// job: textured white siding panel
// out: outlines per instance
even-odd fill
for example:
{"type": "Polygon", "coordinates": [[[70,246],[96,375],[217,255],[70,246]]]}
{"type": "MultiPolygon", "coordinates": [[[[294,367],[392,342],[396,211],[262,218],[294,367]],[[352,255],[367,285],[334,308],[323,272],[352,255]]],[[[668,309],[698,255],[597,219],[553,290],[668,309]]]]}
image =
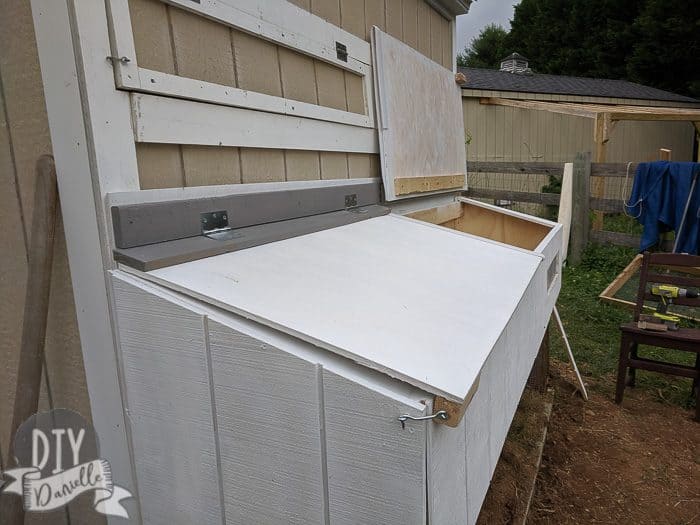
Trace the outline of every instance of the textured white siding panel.
{"type": "Polygon", "coordinates": [[[208,321],[223,479],[226,515],[228,523],[300,524],[323,523],[325,509],[319,398],[316,365],[296,357],[243,333],[213,321],[208,321]]]}
{"type": "Polygon", "coordinates": [[[204,317],[172,302],[148,289],[144,290],[113,275],[114,294],[128,417],[131,433],[133,457],[144,523],[169,525],[178,523],[222,524],[218,467],[214,434],[207,352],[204,328],[204,317]]]}

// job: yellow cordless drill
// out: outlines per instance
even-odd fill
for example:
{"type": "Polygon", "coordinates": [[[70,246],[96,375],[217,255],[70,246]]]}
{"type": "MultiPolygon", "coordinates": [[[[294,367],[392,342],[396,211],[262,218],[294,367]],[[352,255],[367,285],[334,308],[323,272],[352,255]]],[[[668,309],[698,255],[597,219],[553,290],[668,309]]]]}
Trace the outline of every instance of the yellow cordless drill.
{"type": "Polygon", "coordinates": [[[697,291],[686,289],[671,285],[652,285],[651,290],[651,294],[660,298],[656,311],[653,316],[657,318],[663,323],[667,325],[669,330],[677,330],[680,317],[668,313],[668,309],[669,305],[673,304],[673,300],[677,298],[697,298],[699,295],[697,291]]]}

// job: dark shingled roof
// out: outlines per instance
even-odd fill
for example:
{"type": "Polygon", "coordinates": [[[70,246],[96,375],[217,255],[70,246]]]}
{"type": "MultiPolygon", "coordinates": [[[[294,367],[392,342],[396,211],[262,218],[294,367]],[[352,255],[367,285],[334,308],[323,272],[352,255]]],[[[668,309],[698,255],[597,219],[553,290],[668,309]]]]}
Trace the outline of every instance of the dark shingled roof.
{"type": "Polygon", "coordinates": [[[658,89],[622,80],[599,79],[545,74],[516,74],[496,70],[459,67],[459,71],[465,74],[467,80],[466,84],[462,85],[462,89],[470,89],[568,95],[653,100],[675,102],[700,102],[695,99],[658,89]]]}

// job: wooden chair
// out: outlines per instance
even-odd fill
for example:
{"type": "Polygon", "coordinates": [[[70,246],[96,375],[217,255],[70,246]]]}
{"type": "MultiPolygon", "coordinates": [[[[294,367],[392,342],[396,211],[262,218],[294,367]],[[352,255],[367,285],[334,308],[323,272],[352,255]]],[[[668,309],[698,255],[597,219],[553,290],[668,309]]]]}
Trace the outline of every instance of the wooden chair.
{"type": "MultiPolygon", "coordinates": [[[[700,286],[700,256],[660,253],[645,253],[641,267],[640,280],[633,322],[621,325],[621,341],[615,402],[622,403],[625,385],[634,386],[636,369],[648,370],[686,377],[693,379],[693,389],[696,401],[696,420],[700,422],[700,328],[681,328],[676,331],[657,332],[638,328],[637,323],[642,313],[645,301],[659,302],[660,298],[650,293],[650,284],[667,284],[697,290],[700,286]],[[694,367],[638,357],[638,348],[640,344],[696,353],[694,367]],[[655,270],[659,267],[675,270],[673,274],[655,270]]],[[[673,300],[675,305],[700,306],[700,298],[678,298],[673,300]]]]}

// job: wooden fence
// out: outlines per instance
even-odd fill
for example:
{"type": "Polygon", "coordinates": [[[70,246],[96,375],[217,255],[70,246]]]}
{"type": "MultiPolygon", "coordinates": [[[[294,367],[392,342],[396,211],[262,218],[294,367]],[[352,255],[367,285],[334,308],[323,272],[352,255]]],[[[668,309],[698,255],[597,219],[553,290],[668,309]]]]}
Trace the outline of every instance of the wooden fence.
{"type": "MultiPolygon", "coordinates": [[[[592,182],[599,178],[616,178],[629,176],[631,180],[638,164],[610,163],[591,163],[591,153],[578,153],[574,161],[573,180],[571,239],[569,258],[574,265],[580,258],[580,254],[590,241],[606,244],[611,244],[635,247],[639,246],[640,239],[638,235],[594,229],[591,228],[590,214],[591,210],[601,213],[620,213],[624,212],[622,200],[618,199],[599,198],[591,196],[592,182]]],[[[494,173],[516,175],[553,175],[562,177],[565,163],[545,162],[469,162],[468,167],[469,173],[494,173]]],[[[528,192],[497,189],[469,188],[468,197],[503,200],[544,205],[559,205],[561,195],[554,193],[528,192]]]]}

